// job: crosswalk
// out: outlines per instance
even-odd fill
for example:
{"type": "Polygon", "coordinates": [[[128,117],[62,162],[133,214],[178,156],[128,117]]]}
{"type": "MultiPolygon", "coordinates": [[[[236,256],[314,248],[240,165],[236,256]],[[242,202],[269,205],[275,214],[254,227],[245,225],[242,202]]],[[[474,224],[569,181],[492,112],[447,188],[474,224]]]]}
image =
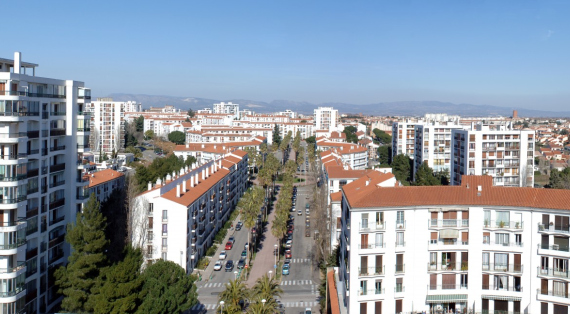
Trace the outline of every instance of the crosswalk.
{"type": "Polygon", "coordinates": [[[289,259],[290,263],[311,263],[311,259],[305,258],[306,259],[301,258],[298,258],[294,259],[289,259]]]}
{"type": "MultiPolygon", "coordinates": [[[[315,301],[306,302],[302,301],[298,301],[300,302],[288,302],[282,303],[285,308],[298,308],[315,307],[319,305],[319,302],[315,301]]],[[[196,304],[189,310],[194,311],[214,310],[217,309],[219,305],[217,304],[196,304]]]]}
{"type": "Polygon", "coordinates": [[[284,286],[299,285],[314,285],[314,284],[312,280],[283,280],[285,281],[281,281],[280,285],[284,286]]]}
{"type": "Polygon", "coordinates": [[[224,287],[225,283],[208,283],[204,284],[201,288],[213,288],[224,287]]]}

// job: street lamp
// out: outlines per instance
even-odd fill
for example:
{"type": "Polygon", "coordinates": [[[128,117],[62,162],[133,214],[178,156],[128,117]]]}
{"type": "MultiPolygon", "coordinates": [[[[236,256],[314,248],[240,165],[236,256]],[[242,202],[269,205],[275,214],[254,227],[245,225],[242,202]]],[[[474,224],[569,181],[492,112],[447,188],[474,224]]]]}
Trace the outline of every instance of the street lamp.
{"type": "Polygon", "coordinates": [[[268,273],[269,273],[269,275],[270,281],[272,277],[271,276],[273,272],[273,271],[270,270],[268,273]]]}
{"type": "Polygon", "coordinates": [[[263,309],[266,302],[266,299],[262,299],[262,301],[261,299],[262,304],[263,309]]]}
{"type": "Polygon", "coordinates": [[[276,255],[275,256],[275,261],[274,265],[277,265],[277,255],[279,255],[278,248],[278,245],[276,244],[274,244],[274,250],[277,251],[278,254],[276,255]]]}
{"type": "Polygon", "coordinates": [[[221,309],[220,313],[224,313],[223,312],[224,301],[221,301],[219,302],[221,309]]]}
{"type": "Polygon", "coordinates": [[[237,276],[238,272],[237,270],[235,271],[234,272],[234,280],[237,280],[237,276]]]}

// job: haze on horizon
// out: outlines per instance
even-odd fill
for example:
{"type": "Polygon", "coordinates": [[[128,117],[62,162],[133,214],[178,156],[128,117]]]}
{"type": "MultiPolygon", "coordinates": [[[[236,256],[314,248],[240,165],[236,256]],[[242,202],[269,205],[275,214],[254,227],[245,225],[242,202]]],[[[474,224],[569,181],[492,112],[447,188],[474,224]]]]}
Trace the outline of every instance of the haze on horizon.
{"type": "Polygon", "coordinates": [[[360,104],[395,101],[430,100],[558,111],[568,110],[570,97],[568,89],[570,26],[567,18],[570,2],[542,1],[411,1],[282,1],[255,2],[251,1],[181,1],[165,3],[108,1],[86,2],[8,2],[3,4],[6,31],[0,46],[0,57],[12,59],[14,51],[22,51],[24,61],[38,63],[37,76],[82,80],[98,96],[116,93],[181,96],[221,99],[247,99],[265,101],[280,99],[318,103],[337,102],[360,104]]]}

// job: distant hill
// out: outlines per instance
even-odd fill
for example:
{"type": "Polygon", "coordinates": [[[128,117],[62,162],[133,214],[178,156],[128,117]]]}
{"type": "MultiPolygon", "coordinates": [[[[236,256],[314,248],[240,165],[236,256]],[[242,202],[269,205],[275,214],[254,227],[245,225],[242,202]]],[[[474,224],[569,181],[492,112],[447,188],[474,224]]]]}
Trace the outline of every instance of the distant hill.
{"type": "Polygon", "coordinates": [[[195,109],[211,108],[213,104],[222,101],[240,104],[241,109],[247,108],[260,113],[283,111],[288,109],[305,114],[312,114],[314,109],[320,106],[331,106],[343,113],[375,115],[391,115],[422,116],[427,113],[444,113],[469,117],[490,116],[511,116],[513,110],[518,110],[519,117],[570,117],[570,111],[559,112],[527,109],[521,108],[466,104],[455,104],[447,102],[431,101],[411,101],[383,102],[374,104],[360,105],[341,103],[327,103],[315,104],[311,103],[285,100],[274,100],[268,103],[260,101],[240,99],[234,99],[220,100],[190,97],[180,97],[153,95],[116,93],[108,96],[117,101],[133,100],[141,103],[143,107],[171,105],[184,110],[195,109]]]}

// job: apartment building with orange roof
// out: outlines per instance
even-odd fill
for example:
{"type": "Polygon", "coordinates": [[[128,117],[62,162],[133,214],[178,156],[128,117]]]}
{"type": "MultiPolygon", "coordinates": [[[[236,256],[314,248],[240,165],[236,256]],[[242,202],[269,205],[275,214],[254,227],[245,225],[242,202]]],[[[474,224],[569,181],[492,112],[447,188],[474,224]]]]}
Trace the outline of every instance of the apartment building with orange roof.
{"type": "Polygon", "coordinates": [[[135,198],[135,209],[133,214],[140,223],[131,241],[143,249],[145,261],[149,263],[158,259],[168,260],[178,264],[189,274],[193,271],[201,257],[205,256],[206,251],[213,243],[214,236],[228,219],[247,187],[248,175],[247,171],[248,161],[247,153],[239,150],[235,150],[226,154],[221,158],[202,164],[194,164],[192,168],[187,167],[178,172],[153,182],[148,182],[148,189],[135,198]]]}
{"type": "Polygon", "coordinates": [[[408,313],[412,312],[443,313],[566,313],[570,304],[568,293],[569,276],[570,190],[538,189],[527,187],[494,186],[492,176],[464,176],[459,186],[434,186],[430,187],[410,186],[381,187],[365,176],[342,187],[339,282],[343,283],[338,288],[349,313],[369,313],[380,310],[385,313],[408,313]]]}

